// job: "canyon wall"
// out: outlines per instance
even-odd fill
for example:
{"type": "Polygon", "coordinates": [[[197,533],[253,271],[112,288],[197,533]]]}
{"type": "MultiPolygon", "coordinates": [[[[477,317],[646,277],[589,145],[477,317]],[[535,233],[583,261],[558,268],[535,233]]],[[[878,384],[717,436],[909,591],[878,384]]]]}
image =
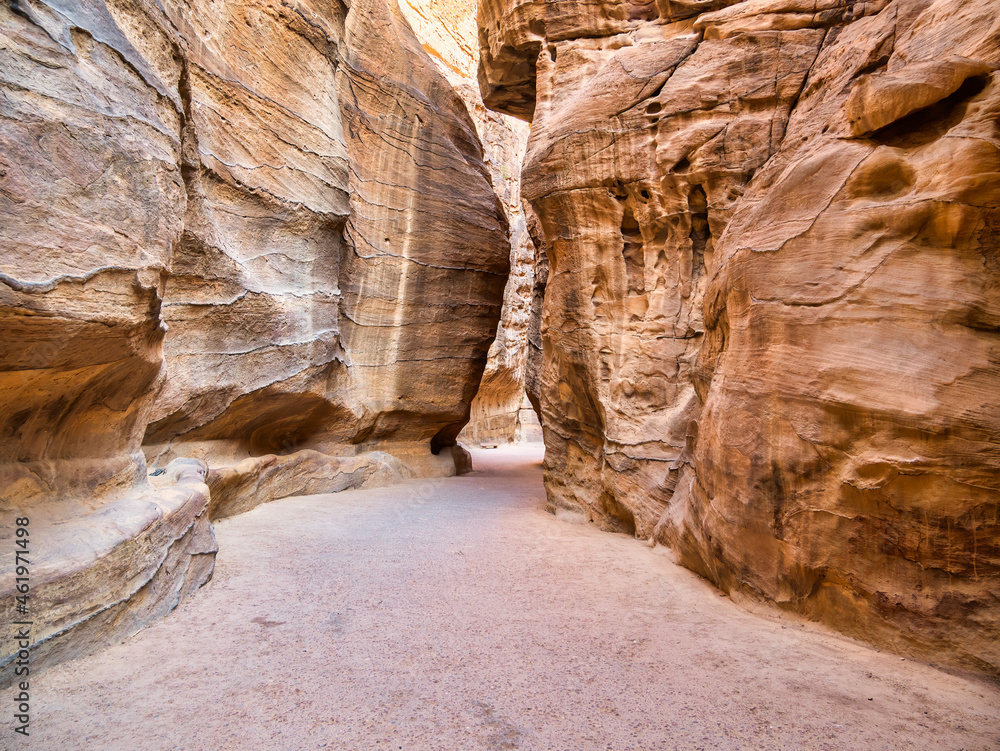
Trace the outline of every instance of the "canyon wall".
{"type": "Polygon", "coordinates": [[[500,323],[488,355],[487,366],[478,392],[472,403],[470,420],[460,436],[462,441],[472,444],[500,444],[520,440],[519,410],[523,399],[528,353],[526,336],[529,320],[535,249],[528,233],[521,205],[520,172],[530,128],[518,119],[486,109],[476,80],[479,57],[476,18],[476,0],[401,0],[400,7],[427,53],[462,98],[475,124],[484,148],[484,156],[494,186],[501,200],[510,228],[510,273],[505,291],[500,323]]]}
{"type": "Polygon", "coordinates": [[[770,601],[870,641],[931,659],[1000,675],[1000,267],[997,262],[1000,203],[1000,20],[992,0],[607,0],[535,2],[480,0],[481,88],[487,105],[533,122],[522,186],[548,266],[538,288],[537,376],[528,380],[545,428],[547,489],[551,505],[582,509],[599,525],[669,545],[678,560],[730,592],[770,601]]]}
{"type": "MultiPolygon", "coordinates": [[[[496,329],[509,267],[508,225],[464,102],[426,54],[393,0],[158,3],[151,0],[32,0],[0,6],[0,231],[4,246],[0,276],[2,442],[0,446],[0,598],[13,602],[15,519],[30,519],[32,667],[64,659],[123,637],[168,611],[210,577],[216,549],[210,521],[273,498],[468,470],[468,458],[455,440],[468,418],[496,329]]],[[[0,652],[0,681],[9,680],[14,656],[0,652]]]]}

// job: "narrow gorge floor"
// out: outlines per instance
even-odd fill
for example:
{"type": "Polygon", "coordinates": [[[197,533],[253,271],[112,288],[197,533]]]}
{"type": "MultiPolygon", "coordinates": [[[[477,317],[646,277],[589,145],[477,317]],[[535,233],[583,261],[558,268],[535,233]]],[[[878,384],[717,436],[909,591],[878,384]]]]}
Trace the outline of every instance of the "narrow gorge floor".
{"type": "Polygon", "coordinates": [[[32,737],[8,742],[18,748],[102,751],[304,749],[555,749],[566,751],[597,749],[1000,749],[1000,688],[884,653],[797,621],[746,613],[702,580],[635,540],[545,514],[539,446],[473,452],[477,472],[463,477],[275,502],[215,525],[220,547],[214,579],[185,606],[122,645],[43,673],[32,681],[32,737]]]}

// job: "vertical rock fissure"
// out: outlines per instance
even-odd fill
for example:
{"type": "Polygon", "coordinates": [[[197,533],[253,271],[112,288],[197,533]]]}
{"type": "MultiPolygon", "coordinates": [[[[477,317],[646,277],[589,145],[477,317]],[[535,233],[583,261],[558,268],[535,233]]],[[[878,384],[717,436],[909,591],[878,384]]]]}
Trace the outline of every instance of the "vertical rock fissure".
{"type": "Polygon", "coordinates": [[[712,237],[709,221],[707,195],[702,185],[695,184],[691,189],[688,199],[691,226],[689,236],[691,243],[692,256],[691,273],[692,285],[704,274],[706,267],[706,262],[711,253],[712,237]]]}
{"type": "Polygon", "coordinates": [[[645,271],[644,250],[641,229],[632,211],[626,207],[624,211],[621,228],[626,275],[626,296],[643,295],[645,291],[645,271]]]}

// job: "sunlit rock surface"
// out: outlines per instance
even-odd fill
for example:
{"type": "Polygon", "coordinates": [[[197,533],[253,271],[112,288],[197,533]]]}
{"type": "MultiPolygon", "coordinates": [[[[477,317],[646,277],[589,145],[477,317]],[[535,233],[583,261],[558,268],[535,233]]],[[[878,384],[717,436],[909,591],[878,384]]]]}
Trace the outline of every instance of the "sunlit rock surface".
{"type": "Polygon", "coordinates": [[[1000,674],[1000,379],[998,375],[1000,168],[1000,21],[990,0],[846,1],[783,0],[541,3],[480,0],[481,88],[488,106],[533,120],[523,185],[548,262],[536,355],[539,368],[527,391],[539,400],[546,436],[547,489],[552,505],[584,509],[596,523],[668,544],[682,562],[728,590],[765,598],[863,638],[942,661],[1000,674]]]}

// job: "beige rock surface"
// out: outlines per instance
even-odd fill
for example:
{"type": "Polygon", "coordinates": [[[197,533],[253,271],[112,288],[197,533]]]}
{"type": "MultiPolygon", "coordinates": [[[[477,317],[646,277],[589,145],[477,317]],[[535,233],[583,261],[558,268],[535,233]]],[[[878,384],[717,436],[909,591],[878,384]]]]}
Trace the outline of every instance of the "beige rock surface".
{"type": "MultiPolygon", "coordinates": [[[[12,586],[14,518],[27,515],[39,547],[33,606],[40,666],[122,638],[168,610],[210,576],[214,554],[209,520],[291,493],[332,491],[420,476],[468,472],[468,455],[454,441],[468,417],[498,322],[509,263],[508,221],[490,180],[476,128],[459,98],[413,35],[394,0],[323,0],[163,3],[146,0],[38,0],[0,8],[0,316],[5,328],[0,356],[3,438],[0,442],[0,597],[12,586]],[[150,483],[153,468],[167,469],[150,483]]],[[[12,654],[4,643],[0,669],[9,669],[12,654]]]]}
{"type": "Polygon", "coordinates": [[[485,108],[476,80],[479,56],[475,0],[401,0],[400,7],[422,45],[462,98],[475,124],[484,148],[484,154],[494,188],[500,197],[510,228],[510,269],[497,333],[489,351],[486,369],[471,408],[470,420],[460,438],[471,444],[499,444],[519,440],[518,413],[523,398],[528,354],[526,331],[529,325],[531,291],[534,274],[534,248],[527,230],[520,197],[520,169],[528,137],[529,126],[514,118],[485,108]]]}
{"type": "Polygon", "coordinates": [[[475,129],[451,88],[424,53],[395,5],[380,0],[352,4],[349,13],[335,5],[292,9],[281,3],[235,4],[226,11],[190,8],[191,39],[223,40],[194,48],[190,64],[200,71],[192,91],[198,157],[185,235],[166,294],[168,381],[146,435],[150,455],[172,441],[218,441],[224,453],[240,442],[249,457],[312,448],[339,454],[347,444],[365,450],[383,441],[450,444],[466,419],[499,313],[498,299],[506,279],[505,225],[485,169],[475,129]],[[266,62],[248,61],[245,50],[264,46],[266,62]],[[220,87],[229,90],[224,107],[210,99],[220,87]],[[253,113],[257,121],[245,122],[238,113],[253,113]]]}
{"type": "MultiPolygon", "coordinates": [[[[0,594],[7,604],[2,625],[9,636],[15,632],[14,621],[30,624],[29,670],[35,672],[53,664],[94,652],[128,637],[172,610],[211,578],[217,547],[208,512],[209,490],[205,482],[206,466],[195,460],[176,460],[170,464],[162,481],[147,491],[124,496],[93,510],[83,509],[77,501],[52,502],[25,512],[27,537],[17,537],[27,545],[14,545],[15,516],[3,515],[5,549],[0,555],[0,594]],[[18,567],[27,566],[28,593],[16,588],[18,567]],[[27,604],[24,613],[15,611],[15,602],[27,604]]],[[[0,656],[0,687],[14,682],[20,643],[9,637],[0,656]]]]}
{"type": "Polygon", "coordinates": [[[658,3],[594,2],[527,3],[480,0],[481,84],[487,104],[533,120],[523,184],[549,264],[540,324],[540,368],[534,383],[546,433],[546,485],[552,506],[582,509],[602,525],[668,543],[681,561],[725,588],[775,602],[880,644],[1000,674],[1000,531],[997,268],[1000,27],[993,2],[943,0],[855,2],[799,0],[658,3]]]}
{"type": "Polygon", "coordinates": [[[459,97],[422,50],[398,9],[389,10],[380,2],[352,4],[347,26],[347,54],[338,72],[343,84],[342,105],[352,153],[352,213],[345,234],[352,249],[341,266],[342,322],[345,349],[351,357],[352,403],[363,404],[362,423],[349,440],[370,445],[382,441],[430,443],[436,448],[454,444],[468,417],[496,328],[509,268],[508,228],[500,200],[493,191],[474,124],[459,97]],[[400,187],[387,193],[382,186],[388,175],[399,175],[400,187]]]}

